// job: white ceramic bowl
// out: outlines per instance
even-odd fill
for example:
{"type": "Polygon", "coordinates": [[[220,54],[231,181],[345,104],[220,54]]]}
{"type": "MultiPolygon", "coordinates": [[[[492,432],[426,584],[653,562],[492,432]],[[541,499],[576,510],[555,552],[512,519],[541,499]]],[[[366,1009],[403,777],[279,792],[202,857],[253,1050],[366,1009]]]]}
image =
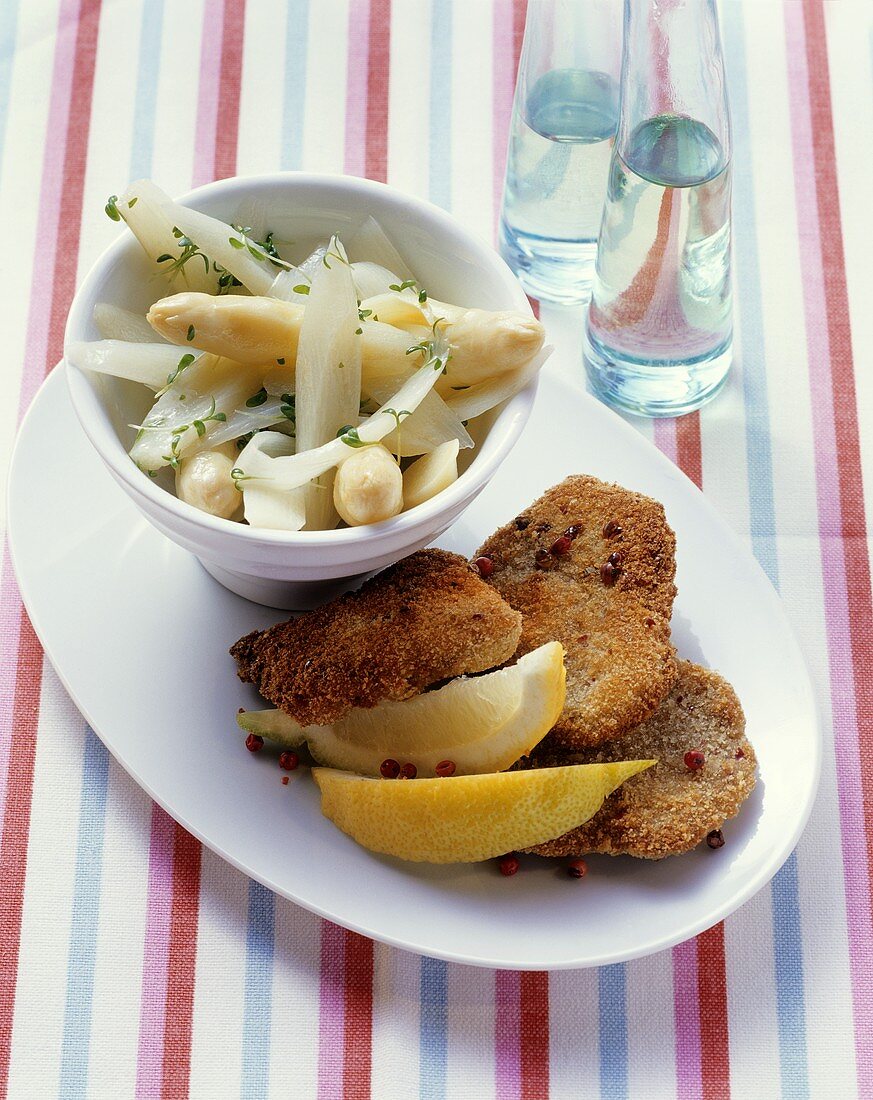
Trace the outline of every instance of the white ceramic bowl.
{"type": "MultiPolygon", "coordinates": [[[[529,416],[536,390],[535,382],[500,407],[490,418],[468,465],[453,485],[427,502],[382,524],[325,532],[287,532],[260,530],[211,516],[188,505],[140,472],[126,454],[133,438],[129,424],[139,422],[149,402],[143,387],[79,370],[67,362],[66,374],[74,408],[86,433],[116,481],[157,529],[193,553],[219,582],[244,597],[270,606],[298,609],[312,607],[437,538],[480,493],[517,440],[529,416]]],[[[518,281],[497,253],[439,208],[379,183],[353,177],[283,173],[218,181],[190,192],[182,202],[226,221],[254,225],[259,211],[279,238],[310,242],[333,232],[354,229],[371,213],[414,263],[417,276],[435,297],[484,308],[531,311],[518,281]]],[[[66,342],[99,339],[92,311],[101,300],[145,312],[155,294],[138,244],[127,231],[96,261],[74,298],[66,328],[66,342]]]]}

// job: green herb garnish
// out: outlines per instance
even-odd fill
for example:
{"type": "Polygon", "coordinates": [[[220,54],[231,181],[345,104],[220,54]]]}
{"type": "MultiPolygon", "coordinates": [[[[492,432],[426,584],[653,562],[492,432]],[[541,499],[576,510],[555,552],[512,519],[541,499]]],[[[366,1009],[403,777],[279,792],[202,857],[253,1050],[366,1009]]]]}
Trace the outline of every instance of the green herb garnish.
{"type": "Polygon", "coordinates": [[[245,403],[247,407],[252,408],[257,407],[265,403],[268,396],[266,389],[262,387],[259,391],[247,399],[245,403]]]}

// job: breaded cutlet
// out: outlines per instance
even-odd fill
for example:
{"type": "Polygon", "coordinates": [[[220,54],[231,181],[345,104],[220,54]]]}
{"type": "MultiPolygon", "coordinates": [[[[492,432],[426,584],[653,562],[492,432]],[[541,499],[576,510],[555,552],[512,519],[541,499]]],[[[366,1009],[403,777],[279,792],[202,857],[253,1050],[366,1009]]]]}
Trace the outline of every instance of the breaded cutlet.
{"type": "Polygon", "coordinates": [[[464,674],[481,672],[503,663],[515,652],[521,632],[521,617],[458,556],[435,548],[413,554],[366,582],[361,588],[309,613],[241,638],[229,651],[237,662],[239,679],[253,683],[264,697],[304,725],[333,723],[355,707],[371,708],[383,700],[403,700],[440,681],[464,674]]]}
{"type": "Polygon", "coordinates": [[[554,748],[583,749],[612,740],[646,720],[668,694],[676,678],[675,652],[670,640],[670,619],[675,591],[675,538],[660,504],[643,495],[578,474],[553,487],[514,520],[493,534],[477,552],[493,561],[489,581],[524,619],[517,657],[553,639],[562,643],[566,652],[567,694],[564,712],[546,741],[554,748]]]}
{"type": "Polygon", "coordinates": [[[740,703],[731,685],[717,673],[683,660],[678,663],[679,677],[670,695],[647,722],[606,745],[570,755],[553,754],[525,762],[525,766],[549,766],[657,758],[658,764],[626,781],[589,821],[561,837],[530,849],[535,855],[564,857],[595,853],[657,859],[690,851],[737,813],[755,786],[756,760],[754,750],[744,735],[745,721],[740,703]],[[683,757],[691,750],[702,751],[705,764],[698,770],[690,770],[683,757]]]}

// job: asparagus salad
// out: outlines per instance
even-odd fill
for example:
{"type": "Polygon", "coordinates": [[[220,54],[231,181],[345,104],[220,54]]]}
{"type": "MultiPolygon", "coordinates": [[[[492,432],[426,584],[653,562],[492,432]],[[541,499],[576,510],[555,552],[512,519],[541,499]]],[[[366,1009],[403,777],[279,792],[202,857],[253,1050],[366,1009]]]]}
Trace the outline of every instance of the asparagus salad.
{"type": "Polygon", "coordinates": [[[520,313],[487,311],[434,300],[372,217],[344,242],[335,234],[296,264],[285,257],[293,247],[180,205],[149,181],[140,181],[107,203],[107,215],[127,223],[151,261],[155,300],[145,316],[104,303],[94,309],[101,340],[68,345],[65,355],[75,366],[144,384],[154,393],[154,402],[141,424],[132,425],[130,456],[145,477],[158,478],[188,504],[224,519],[280,530],[330,530],[342,523],[355,526],[383,521],[430,499],[457,479],[459,451],[475,446],[477,419],[528,385],[546,358],[543,329],[534,317],[520,313]]]}

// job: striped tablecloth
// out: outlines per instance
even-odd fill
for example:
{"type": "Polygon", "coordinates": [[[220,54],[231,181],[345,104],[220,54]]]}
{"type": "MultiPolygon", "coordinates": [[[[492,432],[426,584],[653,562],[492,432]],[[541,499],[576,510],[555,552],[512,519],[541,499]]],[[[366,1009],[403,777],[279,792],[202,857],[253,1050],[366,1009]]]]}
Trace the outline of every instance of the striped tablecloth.
{"type": "MultiPolygon", "coordinates": [[[[826,739],[821,792],[805,837],[774,883],[723,924],[668,953],[598,971],[524,974],[473,969],[402,953],[341,930],[274,896],[201,848],[136,787],[87,728],[40,652],[5,555],[0,596],[0,1089],[15,1097],[415,1097],[792,1098],[873,1098],[873,966],[869,859],[873,834],[873,652],[868,529],[873,481],[873,271],[869,259],[873,132],[873,5],[867,0],[724,0],[723,18],[736,138],[737,360],[727,392],[698,416],[639,427],[689,473],[750,545],[783,596],[814,676],[826,739]]],[[[61,352],[64,319],[78,279],[118,229],[103,216],[105,197],[137,176],[151,175],[172,193],[229,174],[297,168],[368,175],[433,199],[482,234],[494,232],[524,2],[503,0],[4,0],[0,4],[0,193],[7,273],[0,297],[3,339],[0,465],[8,462],[17,422],[61,352]]]]}

